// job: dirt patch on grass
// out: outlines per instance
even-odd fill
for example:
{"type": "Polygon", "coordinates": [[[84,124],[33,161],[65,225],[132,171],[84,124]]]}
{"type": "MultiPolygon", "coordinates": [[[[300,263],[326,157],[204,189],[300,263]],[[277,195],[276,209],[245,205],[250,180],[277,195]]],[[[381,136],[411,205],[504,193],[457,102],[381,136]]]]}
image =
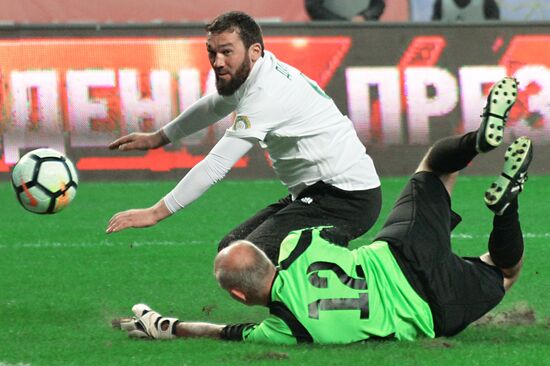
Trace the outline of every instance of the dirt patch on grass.
{"type": "Polygon", "coordinates": [[[426,348],[431,349],[433,348],[438,349],[440,348],[445,349],[454,348],[455,346],[454,344],[447,339],[443,338],[439,338],[424,342],[423,347],[426,348]]]}
{"type": "Polygon", "coordinates": [[[535,324],[536,320],[536,314],[533,308],[531,308],[528,304],[522,303],[509,310],[497,313],[489,313],[484,316],[474,323],[474,325],[483,325],[506,326],[529,325],[535,324]]]}
{"type": "Polygon", "coordinates": [[[202,307],[201,312],[207,316],[210,316],[213,311],[217,309],[217,305],[206,305],[202,307]]]}
{"type": "Polygon", "coordinates": [[[281,352],[265,352],[263,353],[257,354],[246,357],[247,359],[256,361],[265,360],[285,360],[289,359],[289,355],[287,353],[281,352]]]}

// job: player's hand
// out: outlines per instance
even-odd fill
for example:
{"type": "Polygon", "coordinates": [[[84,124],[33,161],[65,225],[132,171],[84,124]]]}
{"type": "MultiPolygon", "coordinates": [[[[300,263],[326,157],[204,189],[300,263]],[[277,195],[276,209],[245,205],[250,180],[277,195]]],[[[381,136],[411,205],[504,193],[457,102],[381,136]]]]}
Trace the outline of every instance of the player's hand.
{"type": "Polygon", "coordinates": [[[175,318],[170,318],[164,317],[144,304],[136,304],[131,308],[136,317],[126,318],[121,318],[113,320],[112,323],[113,327],[119,328],[128,332],[128,335],[133,338],[164,339],[172,339],[176,337],[174,329],[179,321],[175,318]]]}
{"type": "Polygon", "coordinates": [[[138,228],[149,227],[154,225],[171,214],[162,199],[155,206],[144,209],[133,209],[117,213],[110,220],[106,229],[106,233],[118,232],[127,228],[138,228]]]}
{"type": "Polygon", "coordinates": [[[145,150],[154,149],[162,146],[168,143],[170,141],[166,136],[160,129],[156,132],[152,133],[144,133],[138,132],[123,136],[119,138],[113,142],[109,145],[109,149],[113,150],[116,149],[124,151],[135,150],[145,150]]]}

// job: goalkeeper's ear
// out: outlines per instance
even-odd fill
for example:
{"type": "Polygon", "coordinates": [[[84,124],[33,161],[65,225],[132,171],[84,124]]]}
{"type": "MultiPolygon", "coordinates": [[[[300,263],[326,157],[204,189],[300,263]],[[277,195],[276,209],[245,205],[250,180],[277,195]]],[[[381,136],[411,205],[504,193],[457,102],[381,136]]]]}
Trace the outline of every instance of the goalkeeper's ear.
{"type": "Polygon", "coordinates": [[[232,298],[244,304],[247,304],[247,297],[245,293],[239,289],[233,288],[234,289],[230,289],[229,292],[232,298]]]}

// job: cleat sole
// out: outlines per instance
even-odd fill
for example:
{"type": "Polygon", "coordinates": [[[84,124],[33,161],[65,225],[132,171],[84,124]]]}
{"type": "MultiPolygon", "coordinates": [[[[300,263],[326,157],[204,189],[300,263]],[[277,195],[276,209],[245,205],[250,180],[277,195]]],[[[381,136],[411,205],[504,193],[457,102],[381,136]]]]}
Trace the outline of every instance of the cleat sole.
{"type": "Polygon", "coordinates": [[[517,81],[511,77],[506,77],[494,84],[489,93],[484,111],[480,128],[478,131],[476,142],[476,148],[478,152],[487,152],[499,146],[503,140],[505,122],[509,112],[516,100],[517,96],[517,81]]]}
{"type": "Polygon", "coordinates": [[[528,168],[532,160],[533,152],[531,140],[526,137],[520,137],[514,141],[510,147],[506,150],[504,158],[505,162],[501,175],[492,183],[485,193],[484,200],[488,208],[500,216],[515,197],[522,191],[524,182],[526,181],[528,168]]]}

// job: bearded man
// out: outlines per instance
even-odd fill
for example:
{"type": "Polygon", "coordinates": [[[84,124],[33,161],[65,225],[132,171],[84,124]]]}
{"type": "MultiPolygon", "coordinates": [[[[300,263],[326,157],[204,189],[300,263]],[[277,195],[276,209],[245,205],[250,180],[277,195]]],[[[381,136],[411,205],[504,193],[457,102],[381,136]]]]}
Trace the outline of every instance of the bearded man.
{"type": "Polygon", "coordinates": [[[151,207],[124,211],[113,216],[107,226],[107,234],[128,228],[152,226],[190,204],[215,183],[223,178],[236,162],[240,159],[257,143],[268,152],[276,175],[288,189],[289,195],[268,206],[234,229],[220,241],[219,251],[235,240],[250,240],[262,249],[273,263],[277,262],[280,244],[290,231],[310,227],[328,225],[338,228],[344,243],[365,233],[375,222],[380,212],[381,204],[380,182],[372,160],[358,137],[350,119],[341,113],[333,101],[317,84],[295,68],[277,59],[275,55],[265,50],[261,28],[251,16],[241,12],[229,12],[219,16],[206,26],[207,34],[206,48],[211,65],[215,73],[217,92],[203,97],[158,131],[150,133],[135,133],[119,138],[110,145],[111,149],[128,150],[157,148],[189,135],[214,123],[233,112],[235,116],[234,122],[204,160],[191,169],[173,190],[151,207]]]}

